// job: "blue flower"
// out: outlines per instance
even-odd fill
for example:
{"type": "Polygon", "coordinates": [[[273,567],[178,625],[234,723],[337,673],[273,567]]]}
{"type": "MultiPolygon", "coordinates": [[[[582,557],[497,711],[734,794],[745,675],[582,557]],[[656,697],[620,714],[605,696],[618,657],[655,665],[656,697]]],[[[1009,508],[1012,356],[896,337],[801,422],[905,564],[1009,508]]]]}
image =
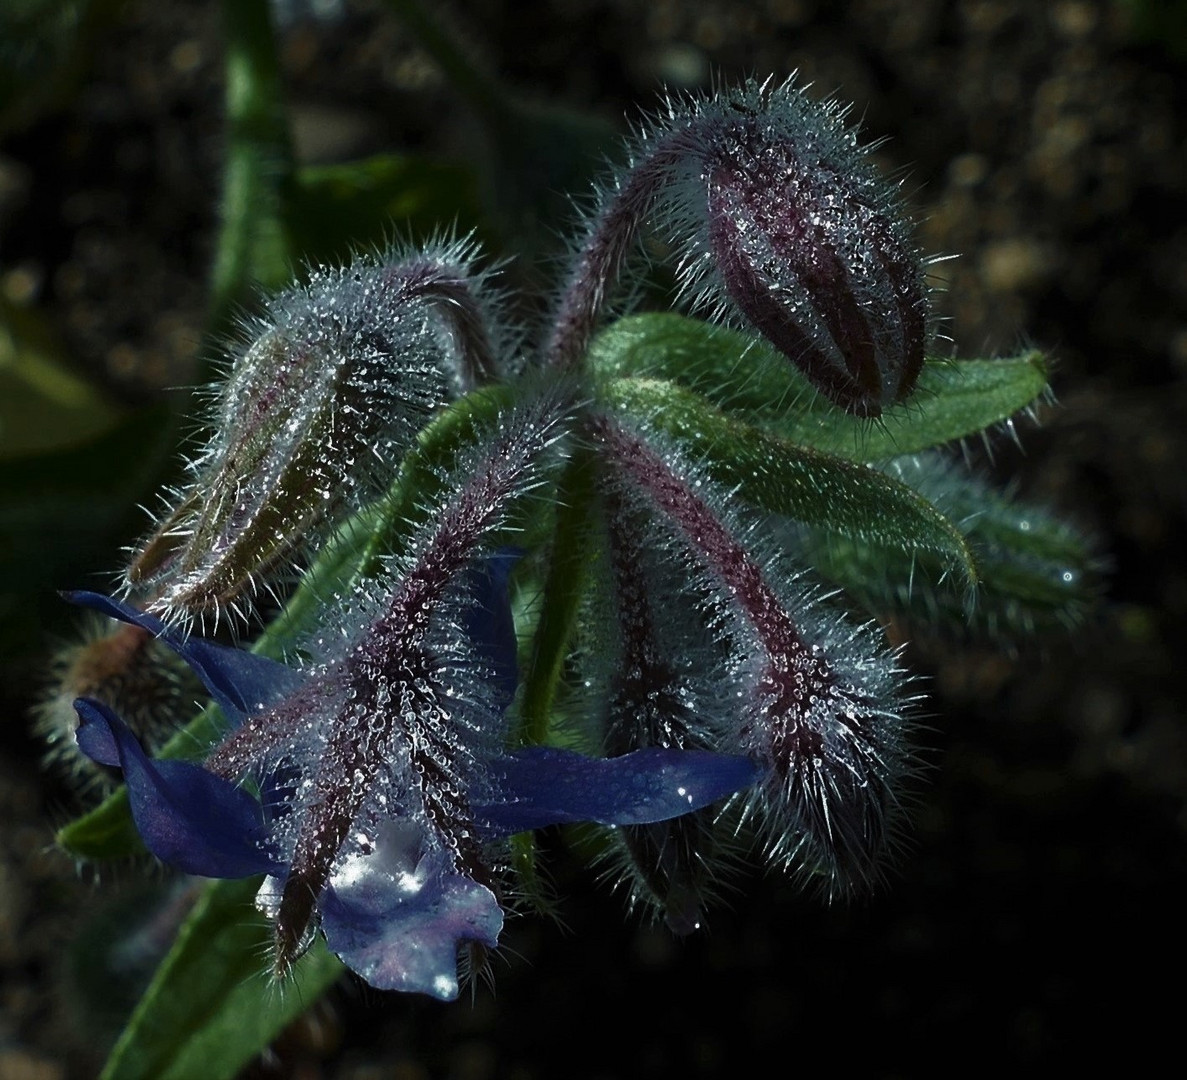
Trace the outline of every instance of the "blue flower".
{"type": "Polygon", "coordinates": [[[412,601],[401,593],[327,658],[301,669],[187,635],[128,605],[93,593],[68,593],[69,599],[150,631],[180,655],[202,680],[232,728],[203,764],[149,758],[124,722],[97,700],[78,699],[78,745],[94,760],[123,770],[133,818],[149,852],[185,872],[208,877],[267,876],[256,902],[276,920],[277,971],[284,973],[319,926],[333,952],[371,985],[453,999],[458,993],[457,950],[466,941],[495,947],[504,922],[497,859],[500,841],[515,833],[567,822],[637,825],[671,819],[718,801],[754,783],[757,769],[746,757],[653,747],[605,760],[551,747],[507,748],[504,715],[516,688],[515,643],[506,584],[514,556],[499,554],[471,568],[454,612],[455,649],[408,630],[417,621],[412,601]]]}

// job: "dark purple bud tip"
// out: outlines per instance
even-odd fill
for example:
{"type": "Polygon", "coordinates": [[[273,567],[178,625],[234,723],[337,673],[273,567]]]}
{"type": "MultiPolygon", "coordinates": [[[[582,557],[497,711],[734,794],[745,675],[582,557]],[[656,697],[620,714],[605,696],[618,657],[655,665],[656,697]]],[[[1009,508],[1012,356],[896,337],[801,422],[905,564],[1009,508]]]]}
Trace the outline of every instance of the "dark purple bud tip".
{"type": "Polygon", "coordinates": [[[922,260],[912,246],[894,190],[875,171],[836,107],[814,103],[788,84],[773,90],[751,87],[704,108],[712,144],[703,154],[708,216],[707,242],[723,291],[749,323],[798,366],[824,396],[853,414],[871,417],[911,394],[923,364],[927,333],[927,297],[922,260]]]}
{"type": "Polygon", "coordinates": [[[874,417],[911,393],[921,371],[928,339],[928,296],[922,261],[909,236],[909,226],[895,187],[878,174],[835,101],[814,102],[790,81],[778,86],[753,83],[706,98],[670,101],[630,145],[629,165],[599,190],[585,237],[576,253],[546,352],[549,362],[562,368],[579,362],[645,221],[654,224],[674,250],[681,291],[691,304],[716,318],[733,313],[767,338],[830,400],[856,415],[874,417]]]}

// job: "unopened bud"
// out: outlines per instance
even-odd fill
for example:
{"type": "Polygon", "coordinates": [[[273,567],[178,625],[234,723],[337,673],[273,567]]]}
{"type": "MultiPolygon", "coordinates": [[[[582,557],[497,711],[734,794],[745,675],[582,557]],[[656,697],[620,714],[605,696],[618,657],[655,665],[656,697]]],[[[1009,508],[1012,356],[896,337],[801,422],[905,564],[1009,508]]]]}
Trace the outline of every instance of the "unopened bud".
{"type": "Polygon", "coordinates": [[[859,416],[878,416],[884,406],[904,398],[912,391],[923,364],[927,324],[922,262],[911,246],[893,192],[866,160],[852,131],[840,125],[841,111],[814,103],[787,85],[774,90],[748,90],[712,106],[722,130],[703,156],[708,213],[707,238],[713,273],[745,319],[802,370],[812,383],[832,401],[859,416]]]}
{"type": "Polygon", "coordinates": [[[673,102],[635,139],[629,165],[598,193],[597,207],[575,259],[547,350],[548,362],[561,367],[579,363],[628,254],[647,221],[674,247],[681,292],[695,306],[717,316],[740,318],[786,355],[827,398],[856,415],[873,417],[912,392],[923,364],[928,335],[928,298],[922,260],[913,246],[895,188],[878,175],[835,103],[815,103],[789,81],[777,87],[753,84],[706,99],[673,102]]]}
{"type": "Polygon", "coordinates": [[[176,730],[178,716],[203,693],[199,682],[189,669],[168,649],[139,627],[96,620],[88,624],[82,640],[61,647],[55,654],[45,693],[33,709],[34,728],[45,744],[45,765],[78,785],[83,792],[104,791],[115,784],[104,770],[79,750],[75,736],[78,720],[73,701],[82,696],[95,699],[120,712],[127,724],[150,750],[158,749],[176,730]]]}
{"type": "Polygon", "coordinates": [[[128,585],[151,611],[178,616],[226,609],[348,511],[359,506],[394,469],[433,408],[495,375],[496,346],[487,332],[493,314],[470,245],[461,242],[391,259],[359,258],[349,268],[313,271],[309,284],[272,297],[217,397],[216,432],[191,470],[195,478],[134,557],[126,575],[128,585]]]}

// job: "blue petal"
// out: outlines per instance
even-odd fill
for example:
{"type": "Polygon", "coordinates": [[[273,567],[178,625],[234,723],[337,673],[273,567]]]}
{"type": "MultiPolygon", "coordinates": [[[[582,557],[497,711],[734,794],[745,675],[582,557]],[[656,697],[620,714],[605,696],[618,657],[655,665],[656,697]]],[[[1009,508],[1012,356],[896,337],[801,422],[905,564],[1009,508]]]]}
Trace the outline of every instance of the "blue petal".
{"type": "Polygon", "coordinates": [[[614,825],[634,825],[666,820],[694,811],[752,785],[758,779],[759,767],[748,758],[705,751],[647,748],[614,758],[596,759],[571,751],[547,747],[530,747],[514,752],[492,764],[493,780],[500,794],[494,803],[476,808],[474,818],[494,835],[506,835],[559,823],[592,822],[614,825]]]}
{"type": "Polygon", "coordinates": [[[281,871],[285,868],[258,845],[265,833],[261,806],[248,792],[192,763],[150,759],[126,725],[102,703],[81,697],[73,703],[81,721],[77,735],[78,745],[93,761],[122,768],[135,824],[148,850],[166,863],[188,873],[209,877],[234,878],[281,871]]]}
{"type": "Polygon", "coordinates": [[[422,846],[423,832],[407,821],[388,821],[371,854],[354,854],[340,861],[319,900],[322,930],[330,950],[369,984],[378,989],[419,992],[447,1001],[458,997],[457,949],[463,941],[476,941],[495,948],[504,918],[496,897],[488,888],[453,870],[451,857],[438,847],[427,850],[422,846]]]}
{"type": "Polygon", "coordinates": [[[506,548],[485,559],[470,571],[470,583],[475,605],[466,613],[465,630],[479,658],[492,671],[498,708],[504,711],[514,698],[518,682],[517,655],[517,641],[509,595],[509,576],[523,553],[520,549],[506,548]]]}
{"type": "Polygon", "coordinates": [[[304,680],[301,674],[288,666],[239,649],[218,645],[169,627],[158,618],[119,601],[94,592],[76,591],[61,594],[70,602],[96,610],[117,619],[144,629],[176,652],[194,671],[231,722],[237,725],[248,715],[293,693],[304,680]]]}

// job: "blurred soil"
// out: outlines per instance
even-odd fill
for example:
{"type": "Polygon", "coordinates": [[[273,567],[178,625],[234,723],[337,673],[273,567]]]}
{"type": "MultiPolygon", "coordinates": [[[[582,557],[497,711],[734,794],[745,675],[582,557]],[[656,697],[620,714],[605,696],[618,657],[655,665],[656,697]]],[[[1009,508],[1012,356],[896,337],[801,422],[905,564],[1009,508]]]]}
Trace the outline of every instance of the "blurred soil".
{"type": "MultiPolygon", "coordinates": [[[[905,178],[925,251],[960,256],[934,265],[946,333],[961,356],[1005,353],[1030,343],[1052,352],[1058,405],[1011,440],[968,451],[987,469],[1095,534],[1108,569],[1102,606],[1089,625],[1016,654],[931,640],[913,642],[907,659],[927,677],[931,773],[920,791],[914,840],[882,894],[865,905],[825,909],[778,878],[743,877],[706,932],[687,942],[625,918],[619,898],[555,844],[553,867],[564,928],[535,918],[511,922],[490,990],[450,1007],[345,987],[252,1075],[336,1078],[730,1076],[769,1057],[781,1072],[825,1068],[887,1076],[1077,1061],[1123,1049],[1134,1071],[1168,1045],[1179,1009],[1150,973],[1178,982],[1187,865],[1187,635],[1187,221],[1184,45],[1139,15],[1178,6],[1080,0],[854,0],[829,2],[455,0],[440,12],[483,61],[528,96],[590,110],[615,123],[655,102],[657,87],[704,88],[713,75],[790,74],[853,102],[884,168],[905,178]]],[[[143,400],[192,377],[217,200],[221,75],[216,4],[130,3],[118,26],[97,37],[75,94],[0,145],[0,288],[9,300],[46,309],[74,354],[120,398],[143,400]]],[[[115,902],[134,903],[139,876],[125,869],[98,891],[52,848],[52,828],[71,811],[69,787],[42,772],[22,714],[35,681],[7,687],[0,779],[0,1079],[90,1077],[113,1020],[99,1005],[121,988],[90,985],[74,939],[97,917],[122,926],[115,902]]],[[[309,160],[333,160],[392,146],[466,157],[475,129],[426,56],[376,3],[359,3],[331,22],[296,21],[286,32],[284,58],[300,152],[309,160]]]]}

